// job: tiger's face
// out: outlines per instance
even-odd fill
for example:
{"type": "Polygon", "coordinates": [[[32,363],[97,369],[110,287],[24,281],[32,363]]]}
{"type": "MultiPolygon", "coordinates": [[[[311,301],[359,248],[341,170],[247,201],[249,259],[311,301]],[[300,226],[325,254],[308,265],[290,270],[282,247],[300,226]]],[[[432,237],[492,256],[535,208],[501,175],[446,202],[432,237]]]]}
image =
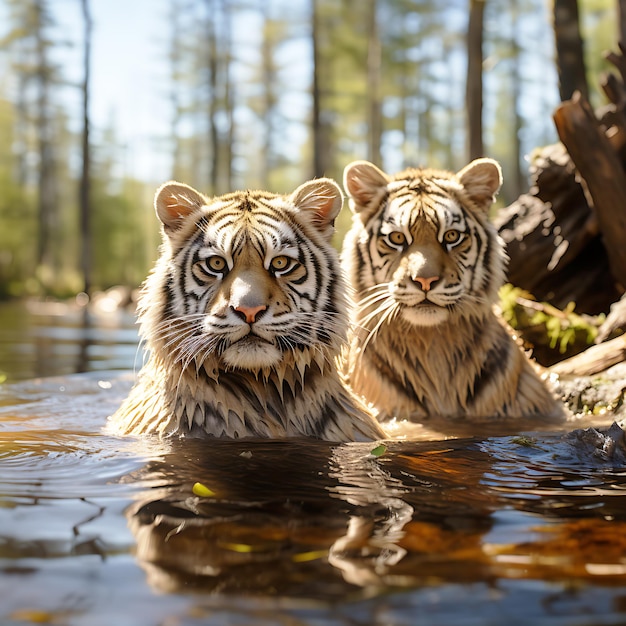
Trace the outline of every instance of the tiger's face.
{"type": "MultiPolygon", "coordinates": [[[[163,226],[164,242],[161,258],[147,290],[153,295],[156,281],[165,299],[158,319],[152,314],[146,332],[163,358],[180,362],[184,369],[191,364],[199,367],[208,363],[215,369],[240,369],[258,372],[275,366],[290,354],[297,363],[296,355],[336,347],[343,339],[346,324],[338,258],[329,241],[333,231],[333,221],[342,206],[343,197],[338,185],[329,179],[320,179],[304,184],[288,197],[261,191],[236,192],[212,199],[206,198],[190,187],[177,183],[168,183],[159,189],[155,198],[155,207],[163,226]]],[[[146,314],[147,304],[140,304],[146,314]]]]}
{"type": "Polygon", "coordinates": [[[491,306],[503,281],[504,252],[495,230],[488,222],[487,212],[501,183],[500,168],[494,160],[479,159],[457,174],[432,170],[409,169],[390,177],[370,163],[360,161],[347,166],[344,175],[344,183],[355,217],[353,227],[344,246],[343,254],[356,289],[358,306],[358,323],[371,331],[398,318],[417,327],[437,326],[458,315],[468,315],[478,308],[491,306]]]}

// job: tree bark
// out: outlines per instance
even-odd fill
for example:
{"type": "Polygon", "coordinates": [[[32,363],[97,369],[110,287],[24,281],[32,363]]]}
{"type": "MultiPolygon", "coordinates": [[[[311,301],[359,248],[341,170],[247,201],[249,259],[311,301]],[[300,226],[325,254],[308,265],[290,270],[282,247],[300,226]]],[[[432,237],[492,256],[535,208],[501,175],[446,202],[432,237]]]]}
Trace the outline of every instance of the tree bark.
{"type": "Polygon", "coordinates": [[[377,0],[369,0],[367,75],[368,92],[367,97],[369,102],[368,159],[372,162],[380,164],[381,158],[382,116],[380,87],[381,57],[381,45],[377,25],[377,0]]]}
{"type": "Polygon", "coordinates": [[[209,162],[209,172],[210,190],[212,194],[218,194],[220,140],[217,123],[217,114],[219,106],[218,91],[218,69],[219,67],[217,37],[216,32],[215,17],[216,13],[213,0],[207,0],[207,24],[208,56],[207,63],[209,74],[209,90],[208,97],[209,109],[208,113],[209,131],[209,137],[208,137],[210,149],[209,162]]]}
{"type": "Polygon", "coordinates": [[[89,4],[89,0],[81,0],[84,30],[83,55],[83,80],[82,87],[83,109],[82,148],[82,167],[79,197],[81,241],[82,245],[81,254],[81,266],[83,281],[83,291],[89,295],[92,287],[92,239],[90,193],[90,164],[91,160],[90,147],[90,122],[89,109],[90,87],[90,66],[92,23],[89,4]]]}
{"type": "Polygon", "coordinates": [[[618,0],[618,10],[619,32],[619,37],[618,41],[622,42],[626,42],[626,0],[618,0]]]}
{"type": "Polygon", "coordinates": [[[546,301],[563,310],[571,300],[576,302],[576,312],[595,315],[606,311],[621,295],[609,268],[608,256],[602,241],[597,218],[589,206],[573,163],[564,146],[559,143],[542,149],[536,153],[530,165],[531,187],[529,193],[521,196],[511,205],[500,210],[493,221],[506,244],[509,257],[508,280],[514,285],[530,292],[540,301],[546,301]]]}
{"type": "Polygon", "coordinates": [[[622,165],[605,133],[599,126],[589,103],[578,94],[572,100],[562,103],[554,112],[554,120],[561,140],[566,147],[580,175],[584,181],[588,201],[594,209],[608,254],[612,275],[622,286],[626,287],[626,201],[626,176],[622,165]]]}
{"type": "Polygon", "coordinates": [[[626,335],[622,335],[603,343],[589,347],[583,352],[562,361],[550,367],[550,371],[559,375],[580,376],[593,375],[603,371],[616,364],[626,360],[626,335]]]}
{"type": "Polygon", "coordinates": [[[313,177],[320,177],[324,176],[325,170],[325,161],[323,153],[324,140],[323,139],[323,128],[321,118],[321,103],[320,70],[321,65],[319,39],[319,13],[318,0],[311,0],[311,38],[313,62],[312,67],[312,117],[311,126],[313,149],[313,177]]]}
{"type": "Polygon", "coordinates": [[[523,157],[521,138],[524,122],[521,110],[523,76],[521,52],[522,48],[518,40],[519,34],[516,27],[519,13],[518,6],[518,0],[514,0],[511,4],[512,18],[511,58],[513,65],[513,80],[511,92],[512,100],[511,104],[513,113],[514,125],[511,141],[513,148],[513,163],[515,163],[515,169],[513,178],[514,186],[512,190],[509,186],[509,191],[513,191],[514,195],[518,196],[526,189],[527,181],[522,169],[523,157]]]}
{"type": "Polygon", "coordinates": [[[222,41],[223,77],[224,99],[224,108],[226,113],[227,125],[227,131],[223,146],[222,160],[223,164],[224,187],[220,191],[230,191],[233,187],[233,183],[232,179],[233,173],[232,165],[233,157],[233,147],[235,139],[234,103],[235,99],[235,95],[231,73],[232,37],[232,24],[230,3],[226,0],[222,0],[223,34],[222,41]]]}
{"type": "Polygon", "coordinates": [[[264,129],[263,147],[261,156],[260,173],[261,184],[263,188],[271,188],[270,174],[273,168],[275,157],[275,148],[274,144],[277,110],[277,96],[275,90],[277,79],[274,58],[275,37],[271,15],[271,2],[267,0],[262,4],[263,20],[264,26],[261,47],[261,57],[263,84],[263,109],[262,114],[264,129]]]}
{"type": "Polygon", "coordinates": [[[561,101],[570,99],[575,91],[579,91],[588,100],[588,87],[585,68],[583,42],[580,33],[578,4],[577,0],[554,0],[554,10],[553,14],[557,59],[557,67],[559,79],[559,89],[561,101]]]}
{"type": "Polygon", "coordinates": [[[482,119],[483,97],[483,74],[482,70],[483,58],[483,40],[485,0],[470,0],[469,19],[467,35],[467,76],[466,80],[467,140],[468,161],[484,156],[482,119]]]}
{"type": "Polygon", "coordinates": [[[54,263],[54,256],[52,248],[53,234],[57,218],[57,193],[55,177],[53,130],[50,109],[50,92],[51,70],[48,57],[48,42],[44,31],[45,13],[45,8],[43,0],[38,0],[35,4],[36,22],[34,35],[36,39],[36,53],[37,57],[36,76],[38,83],[37,114],[37,125],[39,160],[38,187],[38,220],[39,224],[37,264],[43,272],[42,277],[51,271],[54,263]]]}
{"type": "Polygon", "coordinates": [[[172,111],[171,128],[172,161],[171,174],[175,180],[182,180],[184,176],[184,169],[182,165],[182,149],[179,128],[182,121],[182,104],[180,94],[182,88],[181,81],[181,76],[183,69],[181,49],[182,28],[181,17],[183,13],[181,5],[177,1],[173,0],[170,6],[169,20],[170,24],[169,60],[170,64],[170,98],[172,111]]]}

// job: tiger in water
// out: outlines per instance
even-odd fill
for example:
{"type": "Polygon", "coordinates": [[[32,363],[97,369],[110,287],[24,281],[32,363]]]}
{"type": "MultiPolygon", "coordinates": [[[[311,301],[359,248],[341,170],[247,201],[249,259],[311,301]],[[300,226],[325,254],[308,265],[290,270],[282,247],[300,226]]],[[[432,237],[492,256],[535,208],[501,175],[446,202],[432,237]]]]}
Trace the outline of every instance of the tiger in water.
{"type": "Polygon", "coordinates": [[[368,161],[355,161],[344,169],[344,184],[354,216],[352,226],[343,243],[342,261],[354,288],[353,332],[344,359],[344,372],[351,386],[378,410],[380,419],[397,417],[417,422],[428,416],[481,418],[522,416],[558,419],[565,417],[565,409],[548,388],[534,364],[517,343],[508,327],[493,309],[505,277],[506,254],[502,242],[487,215],[502,182],[500,165],[492,159],[477,159],[457,173],[427,169],[408,169],[390,176],[368,161]]]}
{"type": "Polygon", "coordinates": [[[163,241],[157,263],[143,285],[138,305],[140,332],[150,355],[129,395],[109,421],[114,431],[123,434],[193,435],[200,434],[231,438],[248,437],[271,438],[310,436],[332,441],[370,440],[384,438],[384,432],[364,404],[342,384],[336,361],[347,334],[347,288],[340,269],[338,252],[330,245],[334,220],[342,206],[344,196],[336,182],[323,178],[302,184],[289,196],[260,191],[240,191],[209,199],[187,185],[170,181],[157,190],[154,207],[162,225],[163,241]]]}

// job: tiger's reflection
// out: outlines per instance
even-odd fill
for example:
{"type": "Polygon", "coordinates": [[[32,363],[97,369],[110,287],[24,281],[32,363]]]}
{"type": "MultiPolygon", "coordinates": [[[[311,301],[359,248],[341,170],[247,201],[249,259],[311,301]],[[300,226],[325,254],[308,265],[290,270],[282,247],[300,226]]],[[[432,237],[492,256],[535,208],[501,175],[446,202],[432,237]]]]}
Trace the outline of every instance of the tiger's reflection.
{"type": "Polygon", "coordinates": [[[362,450],[356,454],[348,447],[333,449],[330,477],[338,479],[337,485],[329,490],[332,495],[354,506],[355,510],[349,516],[346,532],[331,545],[328,555],[328,562],[341,571],[346,581],[359,586],[375,585],[380,583],[380,577],[388,573],[390,567],[397,564],[407,553],[401,545],[405,525],[412,520],[414,509],[402,496],[408,491],[404,484],[385,470],[375,457],[363,457],[362,450]]]}
{"type": "Polygon", "coordinates": [[[136,477],[155,486],[143,493],[126,513],[136,541],[136,556],[153,587],[161,591],[192,590],[290,595],[300,594],[344,597],[349,588],[370,588],[427,581],[444,566],[433,555],[444,550],[452,567],[445,576],[462,579],[468,575],[467,568],[459,568],[455,554],[482,569],[481,537],[491,526],[490,515],[496,503],[486,491],[477,489],[485,465],[474,461],[488,457],[466,442],[412,444],[390,443],[382,456],[371,455],[372,444],[333,444],[307,440],[261,442],[189,440],[173,443],[171,451],[160,460],[151,463],[136,477]],[[193,483],[201,483],[212,495],[204,497],[193,494],[193,483]]]}

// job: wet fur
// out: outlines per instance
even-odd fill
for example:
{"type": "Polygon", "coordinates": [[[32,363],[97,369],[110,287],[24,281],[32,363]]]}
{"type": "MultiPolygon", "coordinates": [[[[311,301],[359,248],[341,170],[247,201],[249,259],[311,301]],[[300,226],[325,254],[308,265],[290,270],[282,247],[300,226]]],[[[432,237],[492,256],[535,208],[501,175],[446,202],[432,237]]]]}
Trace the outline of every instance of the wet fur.
{"type": "Polygon", "coordinates": [[[200,435],[273,438],[310,436],[332,441],[371,440],[385,435],[361,402],[341,383],[335,360],[345,339],[347,320],[344,283],[340,272],[338,256],[330,244],[334,218],[342,203],[342,193],[334,181],[321,179],[304,184],[288,197],[262,192],[239,192],[209,199],[181,183],[167,183],[156,193],[155,206],[163,225],[163,242],[160,257],[142,289],[139,304],[140,329],[149,358],[128,398],[110,420],[115,431],[123,434],[200,435]],[[291,255],[298,280],[269,271],[271,262],[285,254],[291,255]],[[213,274],[208,262],[218,257],[232,266],[222,274],[213,274]],[[240,318],[264,308],[252,324],[240,318]],[[310,297],[318,289],[318,298],[310,297]]]}
{"type": "Polygon", "coordinates": [[[515,341],[510,330],[494,310],[504,278],[506,258],[503,244],[488,219],[488,210],[501,184],[500,168],[494,160],[479,159],[457,173],[428,169],[408,169],[391,177],[368,162],[356,162],[345,168],[344,183],[354,215],[353,224],[343,243],[342,260],[354,290],[353,332],[344,359],[344,370],[351,387],[379,410],[381,419],[397,417],[418,421],[429,416],[462,418],[535,417],[560,420],[566,412],[547,387],[534,364],[515,341]],[[394,248],[392,240],[407,238],[404,247],[394,248]],[[461,241],[450,247],[445,244],[445,236],[461,241]],[[421,300],[424,295],[423,283],[427,288],[426,296],[439,304],[421,300]]]}

